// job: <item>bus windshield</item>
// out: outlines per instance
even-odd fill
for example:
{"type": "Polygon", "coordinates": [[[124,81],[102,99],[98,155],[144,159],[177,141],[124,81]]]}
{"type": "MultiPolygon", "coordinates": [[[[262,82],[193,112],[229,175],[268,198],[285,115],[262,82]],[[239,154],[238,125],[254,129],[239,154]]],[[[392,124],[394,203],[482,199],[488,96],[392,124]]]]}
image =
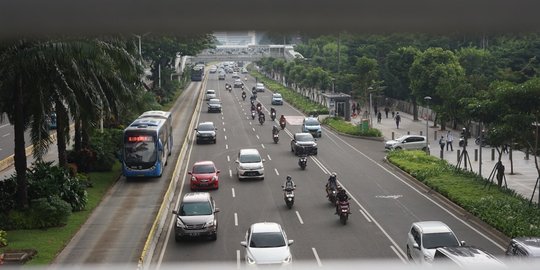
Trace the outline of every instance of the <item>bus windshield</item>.
{"type": "Polygon", "coordinates": [[[155,143],[153,136],[147,135],[129,135],[131,136],[126,136],[124,144],[125,154],[125,163],[128,165],[141,165],[151,163],[155,163],[157,158],[157,151],[155,143]]]}

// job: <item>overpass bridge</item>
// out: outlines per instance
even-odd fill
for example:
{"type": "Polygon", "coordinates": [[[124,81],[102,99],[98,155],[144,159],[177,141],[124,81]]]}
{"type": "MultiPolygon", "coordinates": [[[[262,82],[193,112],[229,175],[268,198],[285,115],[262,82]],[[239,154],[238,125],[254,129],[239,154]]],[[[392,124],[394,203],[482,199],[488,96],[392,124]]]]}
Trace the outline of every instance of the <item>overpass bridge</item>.
{"type": "Polygon", "coordinates": [[[209,62],[236,61],[255,62],[265,57],[282,58],[288,61],[292,61],[296,58],[304,58],[300,53],[294,51],[294,47],[291,45],[247,45],[243,46],[218,46],[214,49],[207,49],[195,56],[191,57],[191,63],[202,62],[206,63],[209,62]]]}

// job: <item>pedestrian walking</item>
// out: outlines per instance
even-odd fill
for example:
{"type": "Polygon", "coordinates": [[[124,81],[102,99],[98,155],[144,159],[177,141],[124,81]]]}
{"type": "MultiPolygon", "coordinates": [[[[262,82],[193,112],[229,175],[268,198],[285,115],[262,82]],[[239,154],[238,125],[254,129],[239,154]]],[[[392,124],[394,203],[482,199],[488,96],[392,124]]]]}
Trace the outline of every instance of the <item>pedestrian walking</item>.
{"type": "Polygon", "coordinates": [[[356,104],[356,108],[359,115],[360,114],[361,108],[360,104],[357,102],[356,104]]]}
{"type": "Polygon", "coordinates": [[[401,120],[401,118],[399,114],[399,112],[397,112],[395,117],[395,121],[396,123],[397,129],[399,129],[399,125],[401,120]]]}
{"type": "Polygon", "coordinates": [[[353,101],[352,106],[353,115],[354,114],[356,114],[356,105],[353,101]]]}
{"type": "Polygon", "coordinates": [[[445,141],[444,136],[441,135],[440,139],[439,140],[439,146],[440,144],[441,151],[445,151],[444,150],[446,143],[445,141]]]}
{"type": "Polygon", "coordinates": [[[451,151],[453,151],[453,135],[450,130],[449,132],[448,130],[446,137],[446,150],[447,152],[450,147],[451,151]]]}
{"type": "Polygon", "coordinates": [[[389,109],[386,105],[385,110],[384,108],[386,118],[388,118],[389,109]]]}
{"type": "Polygon", "coordinates": [[[382,117],[382,116],[381,112],[378,112],[377,115],[377,122],[380,123],[381,123],[382,117]]]}
{"type": "Polygon", "coordinates": [[[374,111],[376,115],[378,112],[378,107],[376,103],[374,106],[374,111]]]}
{"type": "Polygon", "coordinates": [[[395,112],[393,110],[391,113],[392,115],[393,120],[395,117],[395,112]]]}
{"type": "Polygon", "coordinates": [[[505,153],[509,153],[508,146],[508,144],[503,144],[501,148],[502,148],[502,152],[505,153]]]}

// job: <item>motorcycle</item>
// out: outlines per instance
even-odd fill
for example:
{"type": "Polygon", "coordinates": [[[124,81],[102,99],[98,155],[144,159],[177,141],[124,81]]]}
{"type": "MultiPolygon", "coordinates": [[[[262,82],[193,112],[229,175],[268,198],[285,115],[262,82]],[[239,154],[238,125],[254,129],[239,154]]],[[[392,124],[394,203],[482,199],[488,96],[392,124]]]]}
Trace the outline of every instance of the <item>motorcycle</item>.
{"type": "Polygon", "coordinates": [[[274,143],[278,144],[277,143],[279,142],[279,138],[278,134],[273,134],[273,139],[274,143]]]}
{"type": "Polygon", "coordinates": [[[256,112],[255,111],[251,111],[251,116],[253,121],[254,120],[256,116],[256,112]]]}
{"type": "Polygon", "coordinates": [[[244,102],[246,98],[246,96],[245,91],[243,94],[242,92],[242,98],[244,102]]]}
{"type": "Polygon", "coordinates": [[[485,138],[477,137],[475,140],[475,144],[477,145],[481,145],[483,147],[487,146],[487,143],[485,138]]]}
{"type": "Polygon", "coordinates": [[[348,201],[339,201],[337,205],[338,214],[341,222],[344,226],[347,223],[348,217],[350,213],[350,205],[348,201]]]}
{"type": "Polygon", "coordinates": [[[283,184],[282,186],[284,193],[284,199],[286,204],[289,209],[291,209],[294,203],[294,189],[296,188],[284,188],[283,184]]]}
{"type": "Polygon", "coordinates": [[[280,126],[282,130],[286,127],[286,121],[285,120],[281,120],[280,122],[280,126]]]}
{"type": "Polygon", "coordinates": [[[336,188],[332,188],[326,187],[327,196],[329,201],[330,201],[332,205],[336,205],[337,197],[337,190],[336,188]]]}
{"type": "Polygon", "coordinates": [[[307,156],[303,155],[299,157],[298,164],[302,170],[305,170],[307,165],[307,156]]]}
{"type": "Polygon", "coordinates": [[[271,120],[274,121],[275,121],[276,115],[276,113],[275,112],[271,112],[271,120]]]}
{"type": "Polygon", "coordinates": [[[259,116],[259,121],[260,125],[263,125],[265,120],[264,117],[259,116]]]}

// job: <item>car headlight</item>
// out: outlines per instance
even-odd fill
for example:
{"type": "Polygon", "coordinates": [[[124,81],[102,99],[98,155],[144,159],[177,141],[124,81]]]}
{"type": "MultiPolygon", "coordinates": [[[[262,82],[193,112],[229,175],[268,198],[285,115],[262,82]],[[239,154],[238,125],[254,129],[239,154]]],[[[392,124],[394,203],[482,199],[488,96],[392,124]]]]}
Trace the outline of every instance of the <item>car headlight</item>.
{"type": "Polygon", "coordinates": [[[191,179],[191,181],[196,181],[197,180],[195,176],[192,176],[191,179]]]}
{"type": "Polygon", "coordinates": [[[180,218],[177,218],[176,222],[176,226],[180,228],[185,228],[185,226],[180,218]]]}
{"type": "Polygon", "coordinates": [[[248,255],[246,258],[247,263],[250,264],[255,264],[256,262],[255,260],[248,255]]]}
{"type": "Polygon", "coordinates": [[[215,225],[214,220],[209,220],[211,221],[206,222],[205,226],[206,228],[213,227],[215,225]]]}
{"type": "Polygon", "coordinates": [[[283,261],[283,263],[287,263],[285,264],[291,263],[292,259],[292,255],[288,255],[283,261]]]}

